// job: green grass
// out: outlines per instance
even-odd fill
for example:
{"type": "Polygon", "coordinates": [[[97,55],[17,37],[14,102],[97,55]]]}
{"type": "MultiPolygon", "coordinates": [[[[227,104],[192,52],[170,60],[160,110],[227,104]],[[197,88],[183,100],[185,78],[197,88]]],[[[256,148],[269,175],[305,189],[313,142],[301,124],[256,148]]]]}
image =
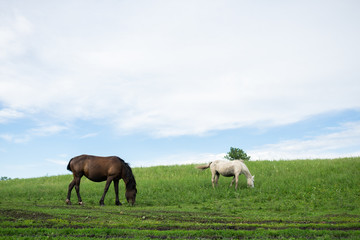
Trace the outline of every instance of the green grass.
{"type": "MultiPolygon", "coordinates": [[[[255,189],[247,188],[245,177],[241,176],[239,180],[239,189],[229,188],[231,178],[220,177],[219,186],[214,190],[211,185],[211,174],[209,170],[202,171],[195,169],[194,165],[166,166],[133,169],[138,185],[138,193],[135,208],[125,204],[124,191],[124,183],[120,184],[120,196],[123,206],[115,206],[114,191],[112,185],[105,199],[105,207],[98,206],[105,183],[95,183],[83,178],[81,184],[81,193],[84,205],[65,205],[68,184],[72,179],[72,175],[26,179],[14,179],[0,182],[0,239],[98,239],[124,238],[147,239],[159,238],[182,239],[353,239],[360,239],[360,175],[360,157],[354,158],[327,160],[266,161],[247,162],[247,166],[255,177],[255,189]]],[[[75,189],[72,195],[72,202],[76,203],[75,189]]]]}

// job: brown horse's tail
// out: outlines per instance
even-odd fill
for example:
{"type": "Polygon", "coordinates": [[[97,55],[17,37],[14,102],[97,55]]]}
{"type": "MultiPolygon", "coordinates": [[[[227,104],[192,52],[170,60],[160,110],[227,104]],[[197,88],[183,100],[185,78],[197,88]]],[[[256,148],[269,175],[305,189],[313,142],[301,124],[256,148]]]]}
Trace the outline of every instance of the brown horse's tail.
{"type": "Polygon", "coordinates": [[[209,168],[212,162],[208,163],[210,164],[204,165],[202,165],[195,167],[202,170],[209,168]]]}
{"type": "Polygon", "coordinates": [[[67,166],[67,170],[72,171],[70,165],[70,164],[73,159],[73,157],[69,162],[67,166]]]}

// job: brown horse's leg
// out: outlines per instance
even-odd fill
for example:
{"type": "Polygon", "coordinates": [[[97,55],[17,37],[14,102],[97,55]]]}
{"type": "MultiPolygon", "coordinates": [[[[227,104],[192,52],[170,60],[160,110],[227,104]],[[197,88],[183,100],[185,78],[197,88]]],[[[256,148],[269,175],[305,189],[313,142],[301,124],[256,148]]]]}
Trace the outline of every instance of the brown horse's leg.
{"type": "Polygon", "coordinates": [[[82,175],[78,176],[76,176],[75,179],[75,187],[78,199],[78,204],[81,205],[83,204],[80,194],[80,182],[82,175]]]}
{"type": "Polygon", "coordinates": [[[71,201],[70,200],[71,196],[71,192],[73,188],[75,185],[75,177],[72,182],[69,184],[67,197],[66,202],[66,204],[71,205],[71,201]]]}
{"type": "Polygon", "coordinates": [[[112,182],[114,178],[112,177],[108,177],[106,183],[105,187],[104,192],[101,199],[99,203],[100,203],[101,207],[102,206],[104,205],[104,199],[107,192],[111,183],[111,180],[112,182]]]}
{"type": "Polygon", "coordinates": [[[119,187],[118,189],[119,183],[119,179],[115,179],[117,180],[113,180],[114,184],[114,186],[116,198],[115,204],[118,205],[122,205],[120,201],[119,200],[119,187]]]}

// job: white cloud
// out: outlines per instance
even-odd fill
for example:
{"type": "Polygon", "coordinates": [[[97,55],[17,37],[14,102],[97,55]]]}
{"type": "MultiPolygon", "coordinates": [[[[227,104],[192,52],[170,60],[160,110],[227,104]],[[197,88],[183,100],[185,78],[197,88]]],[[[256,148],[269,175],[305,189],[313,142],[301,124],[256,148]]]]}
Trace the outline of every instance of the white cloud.
{"type": "MultiPolygon", "coordinates": [[[[140,131],[159,137],[186,135],[201,135],[213,130],[227,129],[250,125],[279,125],[298,121],[315,114],[342,109],[360,108],[359,58],[360,54],[360,35],[351,28],[360,18],[352,7],[337,3],[318,5],[311,3],[287,5],[280,8],[267,4],[260,6],[230,1],[224,3],[194,2],[183,3],[171,2],[134,4],[128,2],[109,4],[86,3],[81,1],[77,3],[53,4],[48,3],[38,7],[44,13],[40,16],[23,6],[15,14],[2,16],[11,27],[3,27],[0,43],[0,49],[7,49],[0,59],[0,101],[11,111],[31,115],[39,113],[58,121],[85,120],[97,119],[113,126],[122,134],[140,131]],[[80,6],[87,6],[80,12],[76,11],[80,6]],[[344,14],[338,9],[345,9],[344,14]],[[334,14],[339,17],[334,20],[334,14]]],[[[41,131],[57,132],[63,130],[55,128],[41,131]]]]}
{"type": "MultiPolygon", "coordinates": [[[[296,139],[283,141],[273,144],[267,144],[263,146],[255,147],[254,149],[247,151],[247,155],[251,156],[251,160],[284,160],[328,158],[351,157],[360,156],[360,122],[347,122],[336,128],[331,129],[331,133],[315,136],[309,136],[305,139],[296,139]]],[[[184,153],[182,154],[177,154],[160,157],[143,162],[136,162],[133,164],[137,167],[144,167],[162,165],[189,164],[198,164],[207,163],[216,160],[224,159],[225,153],[184,153]]]]}
{"type": "Polygon", "coordinates": [[[10,21],[8,18],[4,19],[5,14],[3,15],[2,20],[2,24],[0,24],[0,60],[10,58],[23,54],[26,49],[26,43],[22,40],[33,32],[33,27],[29,20],[22,15],[15,11],[13,17],[10,21]]]}
{"type": "Polygon", "coordinates": [[[8,133],[0,134],[0,138],[8,142],[17,143],[24,143],[28,142],[35,137],[44,137],[54,135],[59,133],[68,129],[69,128],[65,126],[55,125],[45,125],[39,127],[30,129],[25,131],[24,133],[18,134],[10,134],[8,133]]]}
{"type": "Polygon", "coordinates": [[[45,161],[48,162],[52,163],[56,165],[60,165],[65,166],[68,164],[69,160],[68,158],[69,158],[68,154],[58,154],[55,156],[50,158],[46,158],[45,161]]]}
{"type": "Polygon", "coordinates": [[[11,134],[2,134],[1,133],[0,138],[8,142],[17,143],[23,143],[28,142],[31,138],[32,137],[28,134],[21,135],[11,134]]]}
{"type": "Polygon", "coordinates": [[[7,122],[12,119],[15,119],[23,117],[24,114],[21,112],[14,110],[15,109],[3,108],[5,109],[0,109],[0,123],[4,123],[7,122]]]}
{"type": "Polygon", "coordinates": [[[78,138],[82,139],[90,138],[98,136],[99,133],[90,133],[83,135],[78,138]]]}
{"type": "Polygon", "coordinates": [[[46,159],[47,162],[50,162],[55,164],[58,165],[66,166],[67,165],[69,161],[56,159],[46,159]]]}
{"type": "Polygon", "coordinates": [[[150,159],[144,162],[145,161],[138,162],[134,162],[134,167],[147,167],[151,166],[170,165],[198,164],[207,163],[208,163],[215,160],[219,160],[224,159],[225,153],[214,154],[212,153],[184,153],[182,154],[177,154],[169,155],[161,157],[158,157],[154,159],[150,159]]]}
{"type": "Polygon", "coordinates": [[[248,153],[251,157],[252,160],[277,160],[282,159],[286,160],[291,159],[303,159],[326,158],[347,157],[360,156],[360,122],[350,122],[344,124],[334,132],[328,134],[310,137],[307,139],[300,140],[296,139],[283,141],[275,144],[270,144],[254,149],[248,153]]]}
{"type": "Polygon", "coordinates": [[[46,136],[53,135],[68,129],[68,127],[59,125],[46,125],[31,129],[29,131],[32,135],[41,136],[46,136]]]}

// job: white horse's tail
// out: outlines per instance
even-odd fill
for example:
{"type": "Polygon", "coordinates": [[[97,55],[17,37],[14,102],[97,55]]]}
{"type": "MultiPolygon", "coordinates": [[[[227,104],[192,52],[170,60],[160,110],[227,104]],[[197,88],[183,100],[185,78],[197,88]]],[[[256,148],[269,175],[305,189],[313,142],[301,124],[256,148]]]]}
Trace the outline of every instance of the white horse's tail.
{"type": "Polygon", "coordinates": [[[208,163],[210,164],[204,165],[202,165],[195,167],[202,170],[209,168],[212,162],[208,163]]]}

